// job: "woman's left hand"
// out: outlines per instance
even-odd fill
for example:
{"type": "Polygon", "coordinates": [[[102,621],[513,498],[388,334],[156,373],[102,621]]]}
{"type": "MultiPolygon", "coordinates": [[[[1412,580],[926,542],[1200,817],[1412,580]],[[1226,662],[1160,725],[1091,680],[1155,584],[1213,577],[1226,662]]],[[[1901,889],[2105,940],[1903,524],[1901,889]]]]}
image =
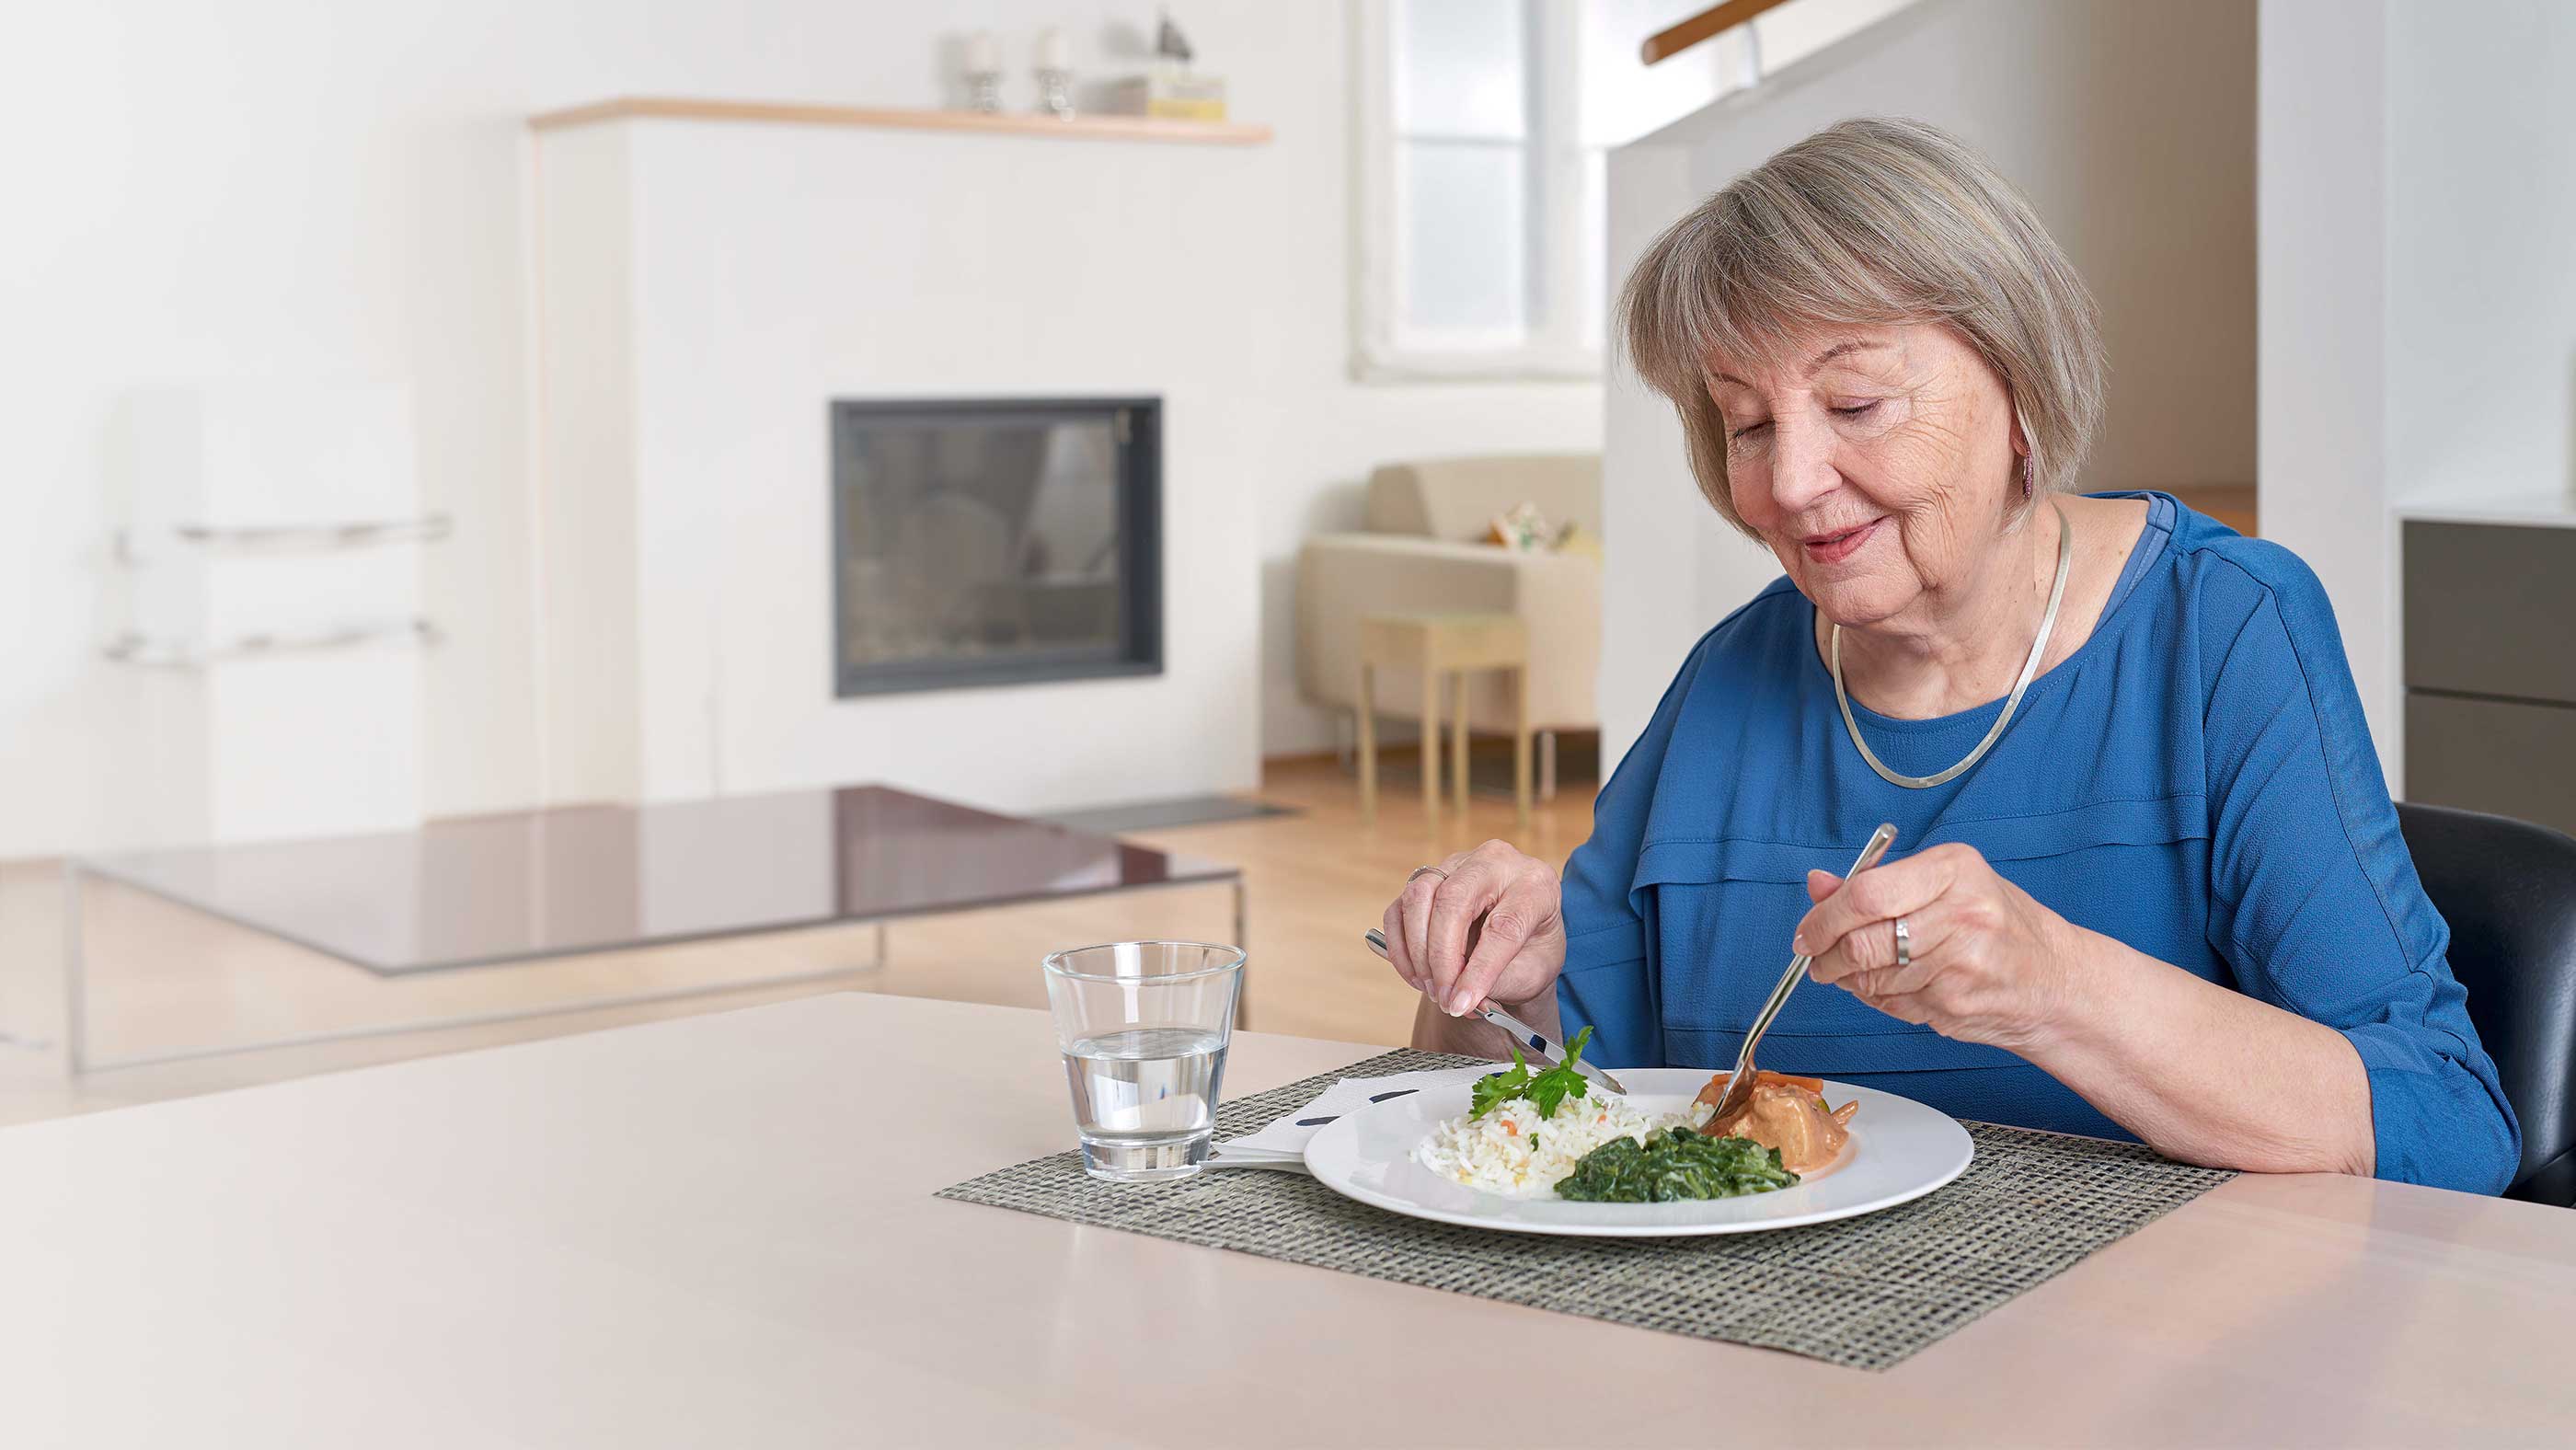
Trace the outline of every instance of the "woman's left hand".
{"type": "Polygon", "coordinates": [[[1811,978],[1844,987],[1870,1005],[1902,1020],[1929,1026],[1946,1037],[2024,1051],[2063,1016],[2080,930],[1996,873],[1979,852],[1963,844],[1943,844],[1864,872],[1847,883],[1828,871],[1810,871],[1806,884],[1814,905],[1800,923],[1793,949],[1812,956],[1811,978]],[[1897,966],[1893,922],[1907,922],[1910,965],[1897,966]]]}

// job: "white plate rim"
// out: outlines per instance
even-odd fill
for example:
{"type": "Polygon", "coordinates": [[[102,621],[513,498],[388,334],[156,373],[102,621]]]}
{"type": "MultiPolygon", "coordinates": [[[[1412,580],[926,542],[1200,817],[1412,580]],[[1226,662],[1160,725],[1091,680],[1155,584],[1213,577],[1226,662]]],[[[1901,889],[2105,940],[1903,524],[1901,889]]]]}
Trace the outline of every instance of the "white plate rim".
{"type": "MultiPolygon", "coordinates": [[[[1822,1207],[1798,1208],[1810,1186],[1696,1204],[1588,1204],[1575,1207],[1554,1199],[1516,1199],[1440,1182],[1479,1201],[1474,1211],[1452,1210],[1356,1181],[1357,1141],[1363,1125],[1376,1116],[1417,1114],[1453,1092],[1462,1095],[1453,1111],[1463,1111],[1465,1086],[1495,1067],[1457,1068],[1454,1080],[1426,1085],[1422,1093],[1368,1105],[1325,1126],[1307,1145],[1304,1160],[1317,1182],[1354,1201],[1416,1219],[1502,1232],[1575,1237],[1685,1237],[1767,1231],[1830,1222],[1877,1212],[1923,1197],[1956,1180],[1974,1161],[1974,1141],[1958,1121],[1918,1101],[1880,1090],[1826,1079],[1828,1098],[1863,1100],[1854,1139],[1865,1148],[1869,1117],[1915,1124],[1911,1129],[1950,1141],[1939,1169],[1859,1200],[1822,1207]],[[1581,1220],[1539,1221],[1514,1215],[1518,1205],[1582,1213],[1581,1220]],[[1705,1218],[1674,1217],[1695,1207],[1709,1210],[1705,1218]],[[1648,1222],[1641,1210],[1663,1214],[1648,1222]],[[1761,1212],[1775,1204],[1782,1212],[1761,1212]]],[[[1699,1069],[1618,1069],[1636,1097],[1695,1096],[1709,1074],[1699,1069]]],[[[1409,1161],[1405,1165],[1428,1176],[1431,1171],[1409,1161]]],[[[1838,1179],[1855,1165],[1846,1164],[1831,1176],[1838,1179]]]]}

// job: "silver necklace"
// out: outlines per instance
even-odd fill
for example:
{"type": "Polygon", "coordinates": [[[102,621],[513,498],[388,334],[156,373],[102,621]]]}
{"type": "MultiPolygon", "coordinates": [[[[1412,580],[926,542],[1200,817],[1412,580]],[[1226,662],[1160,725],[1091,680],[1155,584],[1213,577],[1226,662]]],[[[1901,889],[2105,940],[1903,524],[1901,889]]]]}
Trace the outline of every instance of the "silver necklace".
{"type": "Polygon", "coordinates": [[[1850,738],[1867,764],[1885,781],[1904,788],[1924,789],[1944,784],[1969,770],[1993,747],[2011,721],[2044,656],[2056,625],[2071,566],[2071,529],[2060,506],[2051,501],[2061,524],[2055,574],[2037,637],[1998,718],[1983,738],[1965,758],[1937,774],[1917,778],[1894,772],[1874,754],[1864,740],[1854,718],[1844,682],[1840,654],[1841,627],[1836,623],[1831,630],[1831,672],[1842,717],[1850,738]]]}

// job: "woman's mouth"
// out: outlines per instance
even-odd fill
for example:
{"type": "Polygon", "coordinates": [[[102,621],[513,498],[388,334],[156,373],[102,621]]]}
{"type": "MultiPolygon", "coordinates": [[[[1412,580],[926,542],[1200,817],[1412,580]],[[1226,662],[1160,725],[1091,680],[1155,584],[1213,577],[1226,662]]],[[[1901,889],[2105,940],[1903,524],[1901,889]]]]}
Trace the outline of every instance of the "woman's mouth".
{"type": "Polygon", "coordinates": [[[1810,560],[1822,564],[1836,563],[1852,555],[1869,539],[1883,521],[1883,517],[1842,531],[1808,536],[1800,540],[1801,548],[1810,560]]]}

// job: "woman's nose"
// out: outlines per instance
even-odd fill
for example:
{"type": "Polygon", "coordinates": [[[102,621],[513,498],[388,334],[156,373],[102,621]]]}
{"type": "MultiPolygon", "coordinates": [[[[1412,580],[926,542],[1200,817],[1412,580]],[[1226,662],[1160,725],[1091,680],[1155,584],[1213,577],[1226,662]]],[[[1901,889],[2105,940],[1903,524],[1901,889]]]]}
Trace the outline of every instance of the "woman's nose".
{"type": "Polygon", "coordinates": [[[1785,515],[1795,515],[1839,486],[1840,477],[1833,464],[1834,440],[1830,430],[1804,417],[1788,417],[1774,422],[1771,488],[1775,502],[1785,515]]]}

